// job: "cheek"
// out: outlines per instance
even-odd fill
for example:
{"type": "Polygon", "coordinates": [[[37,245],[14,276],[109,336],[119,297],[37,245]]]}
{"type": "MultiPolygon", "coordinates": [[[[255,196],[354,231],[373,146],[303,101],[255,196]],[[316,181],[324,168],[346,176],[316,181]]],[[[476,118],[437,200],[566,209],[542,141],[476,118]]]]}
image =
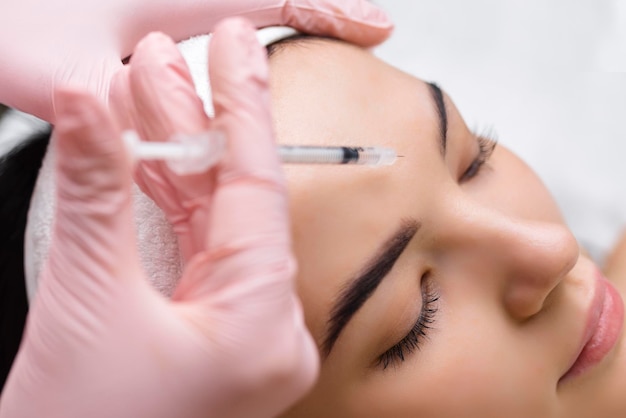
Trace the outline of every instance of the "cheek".
{"type": "MultiPolygon", "coordinates": [[[[434,349],[438,353],[431,361],[433,369],[429,384],[434,391],[431,395],[434,405],[450,404],[450,398],[456,401],[448,407],[466,408],[476,412],[476,416],[485,417],[549,417],[548,411],[554,403],[551,360],[545,355],[545,351],[534,336],[513,327],[510,323],[494,305],[485,300],[485,295],[474,288],[459,289],[454,295],[448,295],[448,304],[456,307],[446,312],[442,318],[440,336],[434,349]]],[[[454,409],[448,416],[464,416],[461,410],[454,409]]]]}
{"type": "Polygon", "coordinates": [[[564,224],[564,220],[554,199],[543,183],[529,166],[524,163],[520,158],[504,147],[499,144],[490,161],[479,176],[464,186],[473,197],[483,204],[515,217],[546,222],[554,222],[564,224]]]}

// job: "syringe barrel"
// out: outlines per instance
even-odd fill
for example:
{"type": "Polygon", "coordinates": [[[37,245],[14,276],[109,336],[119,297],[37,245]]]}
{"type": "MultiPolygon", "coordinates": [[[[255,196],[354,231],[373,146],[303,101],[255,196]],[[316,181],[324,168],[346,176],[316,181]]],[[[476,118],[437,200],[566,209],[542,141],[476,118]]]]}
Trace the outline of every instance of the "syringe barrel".
{"type": "Polygon", "coordinates": [[[278,151],[282,162],[290,164],[354,164],[375,166],[380,165],[392,165],[396,158],[396,154],[393,149],[381,147],[329,147],[307,146],[284,146],[279,146],[278,151]]]}

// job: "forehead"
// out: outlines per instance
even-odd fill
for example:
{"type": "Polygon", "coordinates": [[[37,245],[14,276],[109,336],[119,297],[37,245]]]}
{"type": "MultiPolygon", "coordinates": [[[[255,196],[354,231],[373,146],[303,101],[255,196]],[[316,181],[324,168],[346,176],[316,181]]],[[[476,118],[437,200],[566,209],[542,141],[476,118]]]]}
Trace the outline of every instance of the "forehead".
{"type": "Polygon", "coordinates": [[[300,40],[294,44],[288,44],[271,57],[271,72],[272,102],[279,142],[324,144],[391,145],[398,133],[394,126],[402,126],[411,123],[418,126],[422,108],[428,111],[431,106],[425,83],[388,65],[363,49],[341,42],[313,38],[300,40]]]}
{"type": "Polygon", "coordinates": [[[366,51],[335,41],[314,40],[289,46],[271,57],[272,108],[278,142],[289,144],[328,145],[376,145],[393,147],[401,155],[419,157],[401,158],[393,167],[377,168],[350,166],[284,166],[289,186],[294,246],[299,265],[298,286],[311,332],[319,342],[331,303],[347,280],[355,275],[366,261],[395,230],[403,219],[423,216],[425,197],[432,182],[432,177],[441,167],[437,138],[439,125],[427,84],[384,63],[366,51]]]}

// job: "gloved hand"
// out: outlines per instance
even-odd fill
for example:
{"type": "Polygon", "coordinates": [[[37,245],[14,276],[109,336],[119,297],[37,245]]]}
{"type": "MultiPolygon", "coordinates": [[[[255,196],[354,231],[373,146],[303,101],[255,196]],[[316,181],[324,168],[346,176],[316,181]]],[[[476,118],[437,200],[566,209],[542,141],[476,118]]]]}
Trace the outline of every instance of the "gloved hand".
{"type": "MultiPolygon", "coordinates": [[[[256,132],[272,132],[270,117],[257,114],[253,120],[263,122],[263,126],[241,124],[227,120],[239,113],[241,118],[247,118],[246,114],[260,111],[256,103],[249,100],[249,84],[241,81],[252,77],[250,65],[262,66],[264,62],[253,62],[249,60],[234,61],[246,57],[238,55],[238,49],[255,49],[259,41],[238,40],[239,32],[235,31],[231,37],[215,34],[210,44],[209,54],[211,58],[210,73],[212,96],[216,112],[214,120],[209,120],[198,97],[187,65],[178,49],[171,39],[161,33],[152,33],[139,43],[132,56],[131,64],[118,74],[111,90],[111,109],[123,129],[134,129],[144,141],[166,142],[175,134],[194,134],[212,129],[234,137],[254,136],[256,132]],[[225,112],[219,108],[230,110],[225,112]]],[[[158,161],[141,161],[135,167],[134,179],[139,186],[163,211],[177,236],[181,255],[185,263],[205,246],[209,220],[205,215],[210,205],[216,179],[213,171],[197,175],[180,176],[169,169],[166,163],[158,161]]],[[[235,153],[253,158],[255,154],[242,150],[235,153]]]]}
{"type": "Polygon", "coordinates": [[[229,16],[243,16],[252,20],[257,27],[276,25],[289,25],[308,33],[334,36],[362,46],[372,46],[381,42],[390,34],[392,26],[383,12],[365,0],[91,0],[21,0],[1,2],[0,16],[4,16],[0,29],[0,50],[3,56],[0,71],[0,102],[54,123],[56,111],[52,93],[57,85],[70,85],[85,88],[106,101],[111,79],[122,66],[122,60],[129,55],[138,41],[151,31],[162,31],[179,42],[191,36],[211,32],[215,23],[229,16]]]}
{"type": "MultiPolygon", "coordinates": [[[[239,18],[221,24],[215,31],[213,60],[220,61],[213,76],[216,114],[215,123],[228,134],[229,146],[227,157],[213,170],[213,187],[180,192],[188,198],[193,222],[206,225],[202,246],[189,260],[173,300],[167,300],[150,287],[139,266],[131,213],[131,167],[116,124],[95,97],[69,90],[57,92],[58,119],[53,141],[57,154],[57,212],[51,248],[29,316],[23,343],[0,400],[0,417],[180,418],[197,417],[268,417],[277,415],[311,387],[319,365],[315,346],[305,327],[293,283],[295,262],[291,253],[286,190],[275,149],[269,112],[268,79],[265,52],[256,40],[252,26],[239,18]]],[[[202,106],[197,98],[170,91],[174,84],[149,84],[150,90],[139,84],[133,91],[137,107],[145,105],[145,118],[138,117],[144,129],[159,137],[176,125],[201,129],[207,121],[198,119],[202,106]],[[194,114],[182,123],[185,112],[161,114],[167,122],[158,122],[164,98],[178,98],[167,110],[182,106],[194,114]]],[[[149,66],[148,56],[163,40],[155,34],[141,44],[135,58],[149,66]]],[[[152,71],[147,67],[136,70],[147,76],[152,71]]],[[[171,70],[152,67],[157,75],[171,70]]]]}

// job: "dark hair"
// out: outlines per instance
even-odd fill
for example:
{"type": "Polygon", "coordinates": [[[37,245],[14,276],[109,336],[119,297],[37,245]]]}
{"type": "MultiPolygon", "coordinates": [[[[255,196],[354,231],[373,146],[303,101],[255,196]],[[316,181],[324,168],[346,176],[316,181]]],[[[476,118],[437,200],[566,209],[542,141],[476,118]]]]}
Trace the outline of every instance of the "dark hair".
{"type": "Polygon", "coordinates": [[[6,154],[0,157],[0,392],[3,387],[19,347],[22,336],[28,309],[28,304],[25,286],[24,259],[24,236],[28,210],[38,174],[49,142],[51,129],[34,134],[6,154]]]}
{"type": "Polygon", "coordinates": [[[270,44],[266,47],[268,57],[270,58],[290,46],[305,47],[309,44],[322,41],[326,41],[343,42],[335,38],[329,37],[308,35],[306,34],[297,34],[280,40],[274,43],[270,44]]]}

